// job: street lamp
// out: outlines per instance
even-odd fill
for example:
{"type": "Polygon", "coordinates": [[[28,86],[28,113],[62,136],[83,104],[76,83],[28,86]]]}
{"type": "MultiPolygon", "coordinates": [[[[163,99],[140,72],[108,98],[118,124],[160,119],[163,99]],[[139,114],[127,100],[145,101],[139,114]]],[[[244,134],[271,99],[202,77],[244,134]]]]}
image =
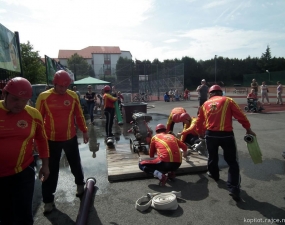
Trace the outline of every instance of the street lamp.
{"type": "Polygon", "coordinates": [[[215,55],[215,85],[216,83],[216,59],[217,55],[215,55]]]}
{"type": "Polygon", "coordinates": [[[269,70],[266,70],[266,71],[269,75],[269,83],[271,79],[269,70]]]}

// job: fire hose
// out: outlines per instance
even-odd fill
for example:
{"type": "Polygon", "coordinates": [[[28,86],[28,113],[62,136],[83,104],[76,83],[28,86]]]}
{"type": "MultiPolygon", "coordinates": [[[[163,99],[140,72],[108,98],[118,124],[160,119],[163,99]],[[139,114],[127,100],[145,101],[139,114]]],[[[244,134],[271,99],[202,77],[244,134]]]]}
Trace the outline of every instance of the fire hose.
{"type": "Polygon", "coordinates": [[[148,193],[147,196],[144,196],[138,199],[135,204],[135,208],[140,211],[142,212],[147,210],[147,209],[151,207],[158,210],[176,210],[178,207],[177,197],[181,197],[181,192],[171,191],[173,192],[163,193],[148,193]]]}
{"type": "Polygon", "coordinates": [[[86,180],[86,185],[83,196],[81,202],[80,207],[76,221],[76,225],[85,225],[87,222],[89,209],[92,197],[92,196],[94,192],[96,181],[96,179],[92,177],[91,177],[86,180]]]}

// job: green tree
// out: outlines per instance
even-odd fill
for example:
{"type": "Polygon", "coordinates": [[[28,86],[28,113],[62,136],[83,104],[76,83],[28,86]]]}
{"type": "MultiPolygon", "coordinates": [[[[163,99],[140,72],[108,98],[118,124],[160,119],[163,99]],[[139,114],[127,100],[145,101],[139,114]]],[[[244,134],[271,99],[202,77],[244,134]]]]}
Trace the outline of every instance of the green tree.
{"type": "Polygon", "coordinates": [[[33,47],[30,43],[29,41],[25,44],[26,43],[22,43],[20,44],[21,48],[22,66],[23,74],[23,76],[27,79],[33,84],[37,84],[46,83],[45,67],[43,62],[40,57],[38,51],[33,51],[33,47]]]}
{"type": "Polygon", "coordinates": [[[95,77],[95,74],[93,69],[92,68],[83,57],[80,56],[76,53],[73,55],[67,60],[68,66],[69,69],[72,70],[75,76],[75,80],[81,79],[89,76],[94,77],[95,77]]]}

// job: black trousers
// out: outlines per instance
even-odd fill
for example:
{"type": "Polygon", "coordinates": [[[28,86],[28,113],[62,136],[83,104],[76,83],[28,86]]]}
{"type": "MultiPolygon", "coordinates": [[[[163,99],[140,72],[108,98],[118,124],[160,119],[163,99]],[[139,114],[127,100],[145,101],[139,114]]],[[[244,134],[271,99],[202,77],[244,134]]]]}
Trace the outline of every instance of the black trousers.
{"type": "Polygon", "coordinates": [[[146,164],[146,163],[143,164],[139,163],[139,168],[143,171],[149,174],[153,174],[155,170],[160,171],[162,173],[173,172],[177,170],[180,167],[181,163],[177,162],[163,162],[161,161],[157,163],[152,163],[150,162],[146,164]]]}
{"type": "Polygon", "coordinates": [[[67,160],[71,169],[71,171],[75,178],[75,184],[80,185],[85,184],[84,179],[84,175],[79,152],[78,145],[77,136],[75,136],[71,139],[66,141],[48,141],[50,152],[49,164],[50,174],[47,180],[42,183],[42,194],[44,203],[49,203],[54,201],[54,195],[57,186],[59,173],[59,168],[61,157],[62,149],[64,150],[67,160]]]}
{"type": "Polygon", "coordinates": [[[105,126],[106,136],[109,137],[112,135],[112,130],[114,118],[115,113],[115,109],[113,108],[105,108],[104,110],[104,114],[106,118],[106,122],[105,126]]]}
{"type": "Polygon", "coordinates": [[[209,154],[208,161],[208,170],[216,180],[219,178],[219,170],[218,163],[219,159],[218,152],[219,145],[223,150],[223,155],[225,160],[229,166],[228,173],[227,185],[231,193],[240,193],[240,171],[238,161],[236,144],[233,132],[215,131],[206,131],[206,141],[207,149],[209,154]]]}
{"type": "Polygon", "coordinates": [[[35,176],[34,161],[32,164],[19,173],[9,176],[4,177],[0,177],[0,225],[32,225],[33,223],[32,205],[34,189],[35,180],[35,176]]]}

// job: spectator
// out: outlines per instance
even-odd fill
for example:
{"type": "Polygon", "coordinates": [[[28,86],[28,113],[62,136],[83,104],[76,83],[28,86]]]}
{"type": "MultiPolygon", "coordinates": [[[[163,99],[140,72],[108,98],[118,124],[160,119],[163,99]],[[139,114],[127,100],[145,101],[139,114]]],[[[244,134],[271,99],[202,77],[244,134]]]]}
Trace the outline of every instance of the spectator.
{"type": "Polygon", "coordinates": [[[81,99],[81,95],[79,91],[78,91],[76,86],[73,86],[73,90],[78,96],[80,102],[81,99]]]}
{"type": "Polygon", "coordinates": [[[255,79],[253,79],[251,84],[251,88],[254,89],[256,97],[258,94],[258,84],[255,79]]]}
{"type": "Polygon", "coordinates": [[[100,106],[101,114],[100,119],[103,119],[104,115],[104,101],[103,96],[105,92],[104,93],[104,88],[101,89],[101,94],[98,94],[97,96],[100,100],[100,106]]]}
{"type": "Polygon", "coordinates": [[[88,91],[85,95],[85,99],[87,104],[87,108],[90,118],[90,123],[88,124],[93,124],[94,126],[94,107],[97,100],[96,93],[92,91],[92,86],[90,85],[88,85],[88,91]]]}
{"type": "Polygon", "coordinates": [[[232,120],[233,116],[246,130],[246,134],[256,135],[251,129],[251,126],[247,118],[238,105],[230,97],[223,96],[223,91],[219,85],[213,85],[209,90],[210,99],[204,103],[199,112],[196,124],[199,137],[204,137],[205,135],[207,149],[209,154],[208,157],[208,176],[218,181],[220,177],[218,164],[219,158],[218,153],[219,147],[222,147],[224,154],[224,158],[229,166],[227,183],[230,193],[234,200],[239,201],[240,199],[240,171],[237,154],[237,149],[233,131],[232,120]]]}
{"type": "Polygon", "coordinates": [[[120,91],[118,91],[117,94],[118,101],[118,105],[120,110],[122,109],[122,105],[121,104],[124,100],[124,98],[120,91]]]}
{"type": "Polygon", "coordinates": [[[189,96],[188,96],[190,92],[189,91],[187,88],[184,90],[184,97],[183,95],[184,99],[185,100],[189,100],[189,96]]]}
{"type": "Polygon", "coordinates": [[[264,104],[264,98],[266,98],[268,104],[271,104],[269,102],[268,93],[269,91],[267,85],[266,86],[265,81],[263,81],[261,86],[261,90],[262,104],[264,104]]]}
{"type": "Polygon", "coordinates": [[[174,101],[174,93],[172,89],[170,89],[170,91],[168,93],[169,97],[171,101],[174,101]]]}
{"type": "Polygon", "coordinates": [[[255,89],[251,89],[251,92],[247,95],[247,99],[254,99],[255,102],[256,100],[256,104],[258,108],[259,109],[264,109],[262,106],[262,105],[258,99],[255,93],[255,89]]]}
{"type": "Polygon", "coordinates": [[[282,96],[283,89],[282,85],[280,81],[277,81],[277,86],[278,84],[277,89],[277,99],[276,104],[278,104],[283,105],[282,96]]]}
{"type": "Polygon", "coordinates": [[[168,93],[169,92],[165,92],[164,96],[164,100],[165,102],[169,102],[170,100],[168,93]]]}
{"type": "Polygon", "coordinates": [[[176,88],[174,92],[175,98],[175,100],[177,101],[181,100],[179,98],[179,94],[177,89],[176,88]]]}
{"type": "Polygon", "coordinates": [[[49,162],[50,176],[42,185],[42,193],[44,205],[44,213],[49,213],[55,208],[54,198],[54,194],[56,191],[59,173],[59,164],[61,157],[62,149],[63,149],[69,163],[71,171],[75,178],[75,183],[77,186],[76,196],[81,196],[84,192],[84,183],[85,185],[84,177],[78,145],[78,143],[74,121],[75,117],[78,128],[83,132],[83,142],[87,143],[89,139],[86,124],[83,113],[81,109],[77,94],[67,88],[71,84],[71,79],[68,73],[63,70],[60,70],[55,73],[53,80],[54,88],[51,89],[40,94],[36,102],[36,107],[42,115],[45,123],[45,130],[47,135],[50,152],[50,158],[49,162]]]}
{"type": "Polygon", "coordinates": [[[35,179],[35,166],[33,154],[33,148],[34,144],[38,146],[39,155],[42,160],[42,165],[39,171],[39,178],[44,184],[49,176],[48,158],[49,154],[48,145],[42,117],[38,110],[27,105],[28,100],[32,97],[32,87],[29,81],[21,77],[15,77],[7,83],[3,90],[4,100],[0,100],[0,116],[1,120],[0,137],[0,147],[1,145],[0,155],[0,224],[6,225],[10,224],[17,225],[33,225],[33,219],[32,207],[35,179]]]}
{"type": "Polygon", "coordinates": [[[208,96],[208,89],[209,89],[207,85],[206,86],[206,82],[205,79],[202,79],[201,81],[201,85],[198,86],[196,90],[198,93],[199,107],[201,107],[206,100],[207,102],[208,96]]]}
{"type": "Polygon", "coordinates": [[[166,127],[162,124],[158,124],[156,127],[156,135],[152,137],[149,152],[149,156],[155,159],[146,160],[139,162],[139,167],[141,170],[158,178],[161,186],[165,186],[165,184],[168,178],[173,179],[175,176],[175,172],[180,166],[182,162],[182,155],[180,151],[180,147],[183,151],[183,157],[187,158],[187,146],[182,142],[174,136],[166,133],[166,127]],[[168,173],[168,176],[167,176],[163,173],[168,173]],[[157,157],[155,158],[154,157],[156,153],[157,157]]]}

